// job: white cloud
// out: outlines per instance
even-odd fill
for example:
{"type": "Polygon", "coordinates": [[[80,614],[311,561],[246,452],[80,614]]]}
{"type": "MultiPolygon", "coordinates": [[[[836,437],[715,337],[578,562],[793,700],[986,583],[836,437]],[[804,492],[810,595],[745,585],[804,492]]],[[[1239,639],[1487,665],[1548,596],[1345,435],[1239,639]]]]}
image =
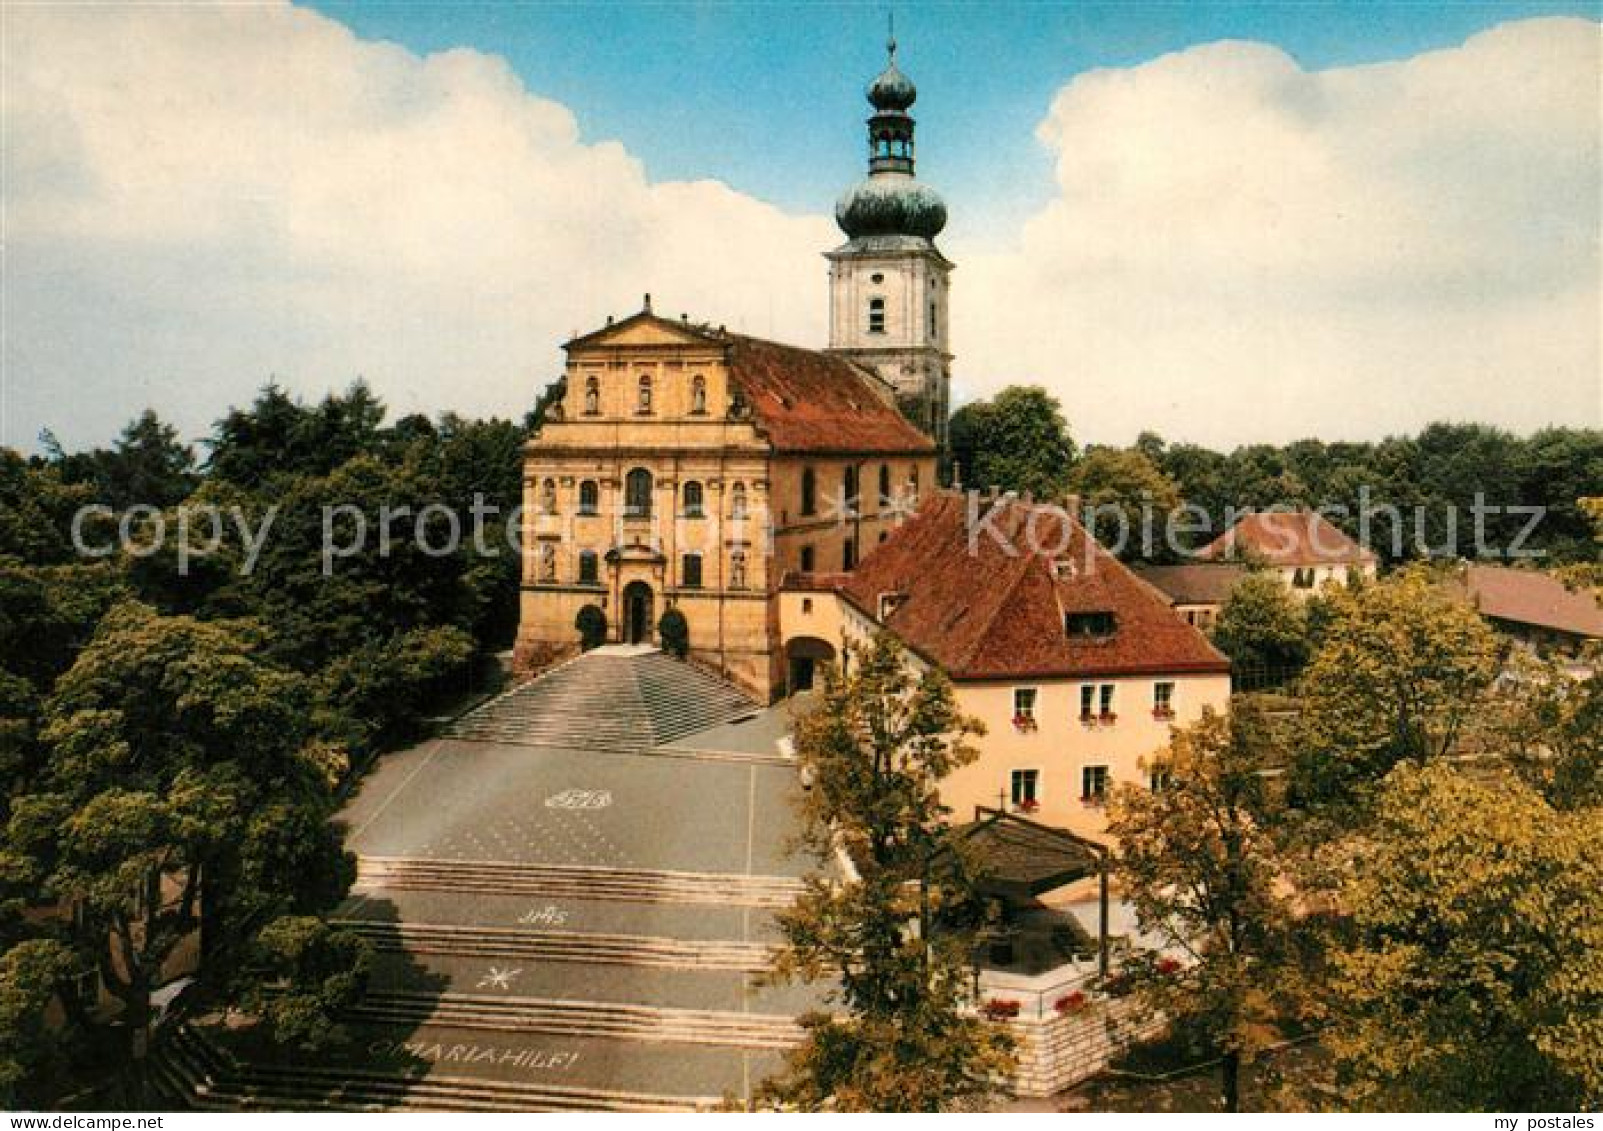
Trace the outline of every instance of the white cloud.
{"type": "Polygon", "coordinates": [[[978,392],[1021,377],[1039,377],[1065,399],[1072,422],[1093,439],[1128,440],[1141,428],[1206,442],[1376,435],[1415,428],[1433,419],[1482,419],[1526,430],[1546,423],[1603,424],[1599,299],[1599,27],[1583,20],[1539,20],[1499,26],[1455,48],[1392,63],[1309,72],[1270,45],[1227,41],[1172,54],[1133,68],[1084,73],[1060,91],[1038,135],[1056,156],[1057,198],[1025,227],[1017,252],[977,256],[965,271],[954,327],[978,392]]]}
{"type": "MultiPolygon", "coordinates": [[[[70,444],[100,442],[148,402],[195,435],[270,375],[311,396],[363,373],[396,410],[520,414],[560,365],[559,342],[656,292],[658,307],[804,343],[824,340],[825,250],[839,240],[825,216],[794,217],[716,182],[656,183],[621,145],[583,141],[571,111],[528,90],[501,59],[462,49],[421,58],[393,45],[359,40],[336,21],[292,7],[11,8],[4,11],[4,392],[0,442],[25,445],[48,423],[70,444]]],[[[954,332],[962,386],[979,393],[1016,379],[1044,382],[1062,395],[1080,438],[1128,441],[1140,427],[1207,442],[1380,434],[1445,416],[1515,425],[1599,422],[1599,41],[1596,23],[1553,20],[1504,25],[1454,49],[1391,64],[1308,73],[1270,46],[1226,42],[1076,79],[1060,92],[1038,134],[1057,159],[1058,198],[1025,226],[1015,249],[949,247],[958,262],[954,332]]]]}

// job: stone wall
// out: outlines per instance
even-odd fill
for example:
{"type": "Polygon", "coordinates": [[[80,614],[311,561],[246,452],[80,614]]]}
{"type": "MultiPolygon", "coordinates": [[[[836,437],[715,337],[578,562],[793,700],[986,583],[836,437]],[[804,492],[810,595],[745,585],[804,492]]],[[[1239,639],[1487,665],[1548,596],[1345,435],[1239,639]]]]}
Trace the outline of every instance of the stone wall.
{"type": "Polygon", "coordinates": [[[1129,1045],[1158,1036],[1166,1025],[1162,1016],[1150,1013],[1134,998],[1093,999],[1077,1012],[1018,1018],[1011,1023],[1018,1039],[1018,1067],[1014,1086],[1019,1096],[1042,1097],[1053,1095],[1101,1071],[1129,1045]]]}

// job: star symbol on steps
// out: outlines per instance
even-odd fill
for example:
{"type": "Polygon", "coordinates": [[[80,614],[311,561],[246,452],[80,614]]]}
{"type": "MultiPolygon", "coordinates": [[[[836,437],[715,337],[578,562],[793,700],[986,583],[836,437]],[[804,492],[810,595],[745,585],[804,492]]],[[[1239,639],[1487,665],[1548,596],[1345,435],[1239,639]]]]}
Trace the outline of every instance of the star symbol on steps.
{"type": "Polygon", "coordinates": [[[521,968],[504,969],[492,966],[487,974],[478,981],[476,988],[489,988],[510,990],[512,979],[521,973],[521,968]]]}

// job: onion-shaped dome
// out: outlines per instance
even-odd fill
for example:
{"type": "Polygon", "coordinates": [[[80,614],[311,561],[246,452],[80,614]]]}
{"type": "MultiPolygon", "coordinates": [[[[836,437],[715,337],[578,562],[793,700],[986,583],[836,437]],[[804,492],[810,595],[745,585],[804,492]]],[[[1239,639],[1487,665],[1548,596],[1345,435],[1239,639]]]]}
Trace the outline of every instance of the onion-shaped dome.
{"type": "Polygon", "coordinates": [[[868,101],[880,112],[905,112],[916,100],[917,93],[913,82],[897,68],[893,59],[881,74],[872,81],[867,90],[868,101]]]}
{"type": "Polygon", "coordinates": [[[860,182],[845,192],[837,202],[836,217],[838,225],[851,238],[881,235],[908,235],[933,240],[945,227],[947,216],[945,204],[935,191],[908,176],[878,175],[860,182]]]}

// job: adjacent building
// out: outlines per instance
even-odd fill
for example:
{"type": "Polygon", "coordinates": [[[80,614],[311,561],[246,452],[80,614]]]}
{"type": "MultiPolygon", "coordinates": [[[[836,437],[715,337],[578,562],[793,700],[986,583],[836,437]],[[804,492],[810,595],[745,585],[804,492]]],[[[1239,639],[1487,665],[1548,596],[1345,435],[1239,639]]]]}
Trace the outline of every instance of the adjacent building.
{"type": "Polygon", "coordinates": [[[1162,593],[1176,613],[1189,624],[1205,631],[1211,630],[1225,602],[1236,584],[1249,570],[1244,563],[1233,561],[1211,561],[1167,566],[1137,566],[1136,571],[1139,577],[1162,593]]]}
{"type": "Polygon", "coordinates": [[[1377,556],[1313,510],[1291,511],[1268,510],[1247,513],[1221,535],[1196,553],[1202,560],[1251,560],[1274,571],[1294,594],[1310,595],[1328,581],[1344,582],[1357,577],[1374,578],[1378,565],[1377,556]]]}
{"type": "Polygon", "coordinates": [[[1603,640],[1603,609],[1591,590],[1567,588],[1561,580],[1542,571],[1477,564],[1464,564],[1449,582],[1450,588],[1480,612],[1500,632],[1526,646],[1546,654],[1576,657],[1588,643],[1603,640]]]}

